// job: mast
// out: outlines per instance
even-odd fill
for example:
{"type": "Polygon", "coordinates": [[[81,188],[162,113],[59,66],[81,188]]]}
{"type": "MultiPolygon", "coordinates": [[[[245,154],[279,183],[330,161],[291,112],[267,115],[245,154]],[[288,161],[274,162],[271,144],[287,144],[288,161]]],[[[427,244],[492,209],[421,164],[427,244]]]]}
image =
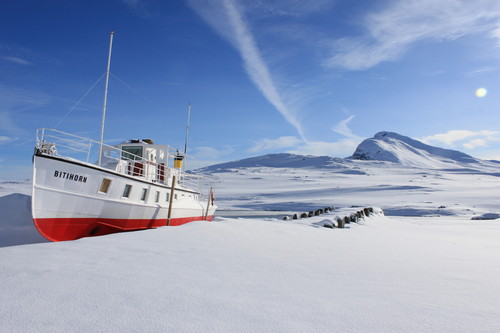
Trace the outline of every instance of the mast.
{"type": "Polygon", "coordinates": [[[191,103],[188,103],[188,115],[186,129],[186,135],[185,142],[184,155],[186,155],[187,154],[188,138],[190,123],[190,115],[191,103]]]}
{"type": "Polygon", "coordinates": [[[113,38],[115,30],[111,30],[110,33],[110,39],[108,57],[107,68],[106,72],[105,87],[103,107],[102,118],[101,128],[100,141],[99,153],[98,162],[98,166],[101,166],[101,162],[103,149],[103,144],[104,130],[105,118],[107,102],[108,86],[109,80],[110,68],[112,49],[113,38]]]}

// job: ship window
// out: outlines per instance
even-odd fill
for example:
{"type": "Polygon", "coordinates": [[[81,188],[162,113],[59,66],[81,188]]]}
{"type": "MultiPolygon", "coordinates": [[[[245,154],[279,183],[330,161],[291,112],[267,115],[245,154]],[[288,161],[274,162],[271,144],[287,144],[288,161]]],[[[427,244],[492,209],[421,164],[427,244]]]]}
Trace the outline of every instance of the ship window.
{"type": "Polygon", "coordinates": [[[132,186],[133,185],[126,184],[124,189],[122,197],[128,198],[130,194],[132,186]]]}
{"type": "Polygon", "coordinates": [[[123,146],[122,149],[122,156],[121,156],[123,160],[141,160],[143,155],[143,147],[141,146],[123,146]]]}
{"type": "Polygon", "coordinates": [[[104,178],[103,179],[100,186],[99,191],[99,192],[103,193],[107,193],[108,192],[111,181],[110,179],[104,178]]]}
{"type": "Polygon", "coordinates": [[[155,198],[155,202],[159,202],[160,192],[158,191],[156,191],[155,198]]]}
{"type": "Polygon", "coordinates": [[[142,191],[141,200],[144,201],[146,200],[147,190],[145,187],[142,191]]]}
{"type": "Polygon", "coordinates": [[[177,200],[178,196],[177,194],[174,194],[174,199],[177,200]]]}
{"type": "Polygon", "coordinates": [[[168,193],[166,193],[166,200],[168,203],[170,196],[170,194],[168,193]]]}

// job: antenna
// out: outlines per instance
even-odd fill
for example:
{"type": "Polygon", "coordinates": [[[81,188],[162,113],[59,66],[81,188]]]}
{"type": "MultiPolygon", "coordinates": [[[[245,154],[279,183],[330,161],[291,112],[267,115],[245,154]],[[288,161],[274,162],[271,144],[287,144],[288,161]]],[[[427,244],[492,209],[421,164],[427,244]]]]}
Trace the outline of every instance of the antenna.
{"type": "Polygon", "coordinates": [[[106,74],[105,87],[104,98],[103,107],[102,120],[101,127],[100,144],[98,162],[98,166],[101,166],[101,162],[103,149],[104,125],[107,102],[108,87],[110,70],[111,58],[112,48],[113,38],[115,31],[111,29],[110,34],[110,40],[108,58],[106,74]]]}
{"type": "Polygon", "coordinates": [[[187,153],[188,139],[190,123],[190,117],[191,103],[188,103],[188,113],[186,129],[185,145],[184,150],[184,155],[188,154],[187,153]]]}

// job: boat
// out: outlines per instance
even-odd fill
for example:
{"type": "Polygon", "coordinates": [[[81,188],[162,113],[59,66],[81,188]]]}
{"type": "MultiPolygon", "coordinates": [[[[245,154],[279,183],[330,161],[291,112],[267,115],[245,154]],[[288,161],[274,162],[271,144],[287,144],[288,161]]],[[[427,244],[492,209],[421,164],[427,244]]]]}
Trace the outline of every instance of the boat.
{"type": "Polygon", "coordinates": [[[111,33],[101,132],[101,140],[97,141],[54,129],[46,128],[37,129],[35,149],[33,158],[32,215],[35,226],[44,237],[51,241],[75,240],[84,237],[105,235],[112,233],[147,229],[165,226],[178,226],[189,222],[202,220],[212,221],[217,207],[214,202],[214,193],[213,182],[208,177],[185,171],[183,161],[186,156],[186,146],[184,154],[167,145],[155,144],[152,139],[131,139],[116,145],[103,144],[104,122],[113,32],[111,33]]]}

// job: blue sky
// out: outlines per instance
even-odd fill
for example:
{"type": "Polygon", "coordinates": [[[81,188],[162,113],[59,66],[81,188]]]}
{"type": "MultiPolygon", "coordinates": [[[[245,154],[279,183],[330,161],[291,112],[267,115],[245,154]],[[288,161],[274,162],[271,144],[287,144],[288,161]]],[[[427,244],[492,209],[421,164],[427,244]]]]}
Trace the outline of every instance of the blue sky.
{"type": "Polygon", "coordinates": [[[155,0],[57,1],[18,0],[0,2],[0,179],[30,178],[35,129],[41,127],[55,128],[95,139],[99,139],[104,80],[99,80],[105,71],[110,30],[115,29],[105,139],[110,145],[131,138],[154,138],[156,142],[183,148],[188,102],[192,104],[190,141],[191,167],[271,153],[283,152],[344,157],[350,155],[362,140],[384,130],[397,132],[438,146],[456,149],[481,158],[500,159],[500,2],[496,0],[402,0],[358,1],[338,0],[296,1],[284,0],[210,0],[166,1],[155,0]]]}

